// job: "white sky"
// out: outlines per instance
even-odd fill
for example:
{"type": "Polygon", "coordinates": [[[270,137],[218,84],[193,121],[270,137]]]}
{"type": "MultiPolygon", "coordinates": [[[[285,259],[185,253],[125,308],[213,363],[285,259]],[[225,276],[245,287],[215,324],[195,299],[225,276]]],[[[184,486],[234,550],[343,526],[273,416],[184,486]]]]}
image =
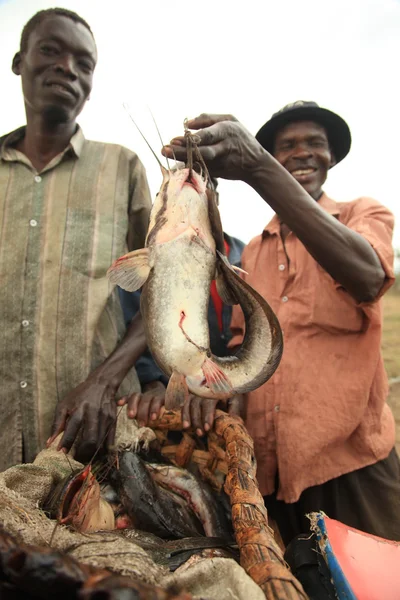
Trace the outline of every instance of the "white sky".
{"type": "MultiPolygon", "coordinates": [[[[398,71],[400,55],[400,0],[258,0],[204,0],[200,2],[176,0],[115,0],[108,2],[91,0],[0,0],[0,78],[1,94],[0,133],[5,133],[25,123],[20,81],[11,71],[12,56],[18,50],[20,33],[24,24],[36,11],[58,5],[76,11],[90,23],[97,41],[99,56],[91,99],[79,119],[86,137],[122,144],[136,151],[145,165],[153,196],[162,182],[157,164],[122,108],[122,103],[127,102],[135,119],[157,151],[161,146],[146,106],[151,107],[165,141],[183,132],[183,119],[205,112],[233,113],[253,134],[280,106],[299,99],[316,101],[321,105],[337,112],[347,120],[352,131],[353,145],[348,157],[331,172],[324,190],[336,200],[351,200],[361,195],[373,196],[391,209],[397,218],[395,245],[400,248],[400,209],[398,189],[400,150],[399,94],[398,71]]],[[[261,231],[272,215],[271,209],[244,183],[220,181],[221,212],[224,230],[246,242],[261,231]]]]}

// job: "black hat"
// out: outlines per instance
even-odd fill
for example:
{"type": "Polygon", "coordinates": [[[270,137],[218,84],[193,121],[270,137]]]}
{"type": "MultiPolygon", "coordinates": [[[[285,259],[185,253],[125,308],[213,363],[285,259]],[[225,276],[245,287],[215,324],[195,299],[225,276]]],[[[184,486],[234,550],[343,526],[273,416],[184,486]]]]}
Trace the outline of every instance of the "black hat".
{"type": "Polygon", "coordinates": [[[259,142],[268,152],[272,153],[276,134],[281,129],[286,125],[292,122],[306,120],[313,121],[324,127],[337,164],[348,154],[351,146],[351,137],[350,130],[346,122],[339,116],[331,111],[320,107],[316,102],[310,101],[297,101],[285,106],[273,115],[270,120],[263,125],[256,135],[256,138],[259,142]]]}

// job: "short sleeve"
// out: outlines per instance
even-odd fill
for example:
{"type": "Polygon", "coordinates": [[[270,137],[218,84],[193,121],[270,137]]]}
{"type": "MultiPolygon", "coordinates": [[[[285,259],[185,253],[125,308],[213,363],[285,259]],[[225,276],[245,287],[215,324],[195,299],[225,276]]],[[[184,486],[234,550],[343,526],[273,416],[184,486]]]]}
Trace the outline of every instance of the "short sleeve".
{"type": "Polygon", "coordinates": [[[394,216],[389,210],[374,199],[365,197],[356,201],[352,211],[350,211],[348,219],[344,224],[352,230],[358,233],[371,244],[379,259],[386,276],[384,284],[374,302],[380,299],[383,295],[393,284],[395,280],[394,271],[394,252],[392,242],[394,223],[394,216]]]}

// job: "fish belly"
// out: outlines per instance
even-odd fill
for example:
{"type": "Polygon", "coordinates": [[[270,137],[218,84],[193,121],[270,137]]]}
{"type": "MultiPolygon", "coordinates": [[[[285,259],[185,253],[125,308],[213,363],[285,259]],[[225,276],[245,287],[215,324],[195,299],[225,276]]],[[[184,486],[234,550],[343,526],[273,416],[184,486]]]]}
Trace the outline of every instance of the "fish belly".
{"type": "Polygon", "coordinates": [[[215,274],[216,256],[199,237],[191,231],[179,238],[152,248],[153,269],[142,293],[142,311],[146,324],[149,347],[155,359],[163,370],[169,375],[175,370],[187,376],[195,376],[199,374],[209,348],[209,335],[207,315],[211,281],[215,274]]]}

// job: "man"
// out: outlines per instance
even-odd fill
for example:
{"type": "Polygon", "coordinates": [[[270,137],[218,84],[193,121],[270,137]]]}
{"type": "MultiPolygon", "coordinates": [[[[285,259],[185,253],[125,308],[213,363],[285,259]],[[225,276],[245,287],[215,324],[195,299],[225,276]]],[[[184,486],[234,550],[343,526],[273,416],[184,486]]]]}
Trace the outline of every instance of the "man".
{"type": "MultiPolygon", "coordinates": [[[[268,508],[277,522],[285,544],[310,527],[305,514],[318,510],[359,529],[391,539],[400,539],[400,464],[394,449],[394,419],[386,402],[388,387],[380,348],[382,321],[380,299],[393,282],[392,214],[375,200],[364,198],[338,204],[321,190],[329,169],[345,157],[350,148],[350,130],[342,118],[312,102],[297,102],[276,113],[259,131],[256,139],[231,116],[202,115],[187,124],[198,131],[201,152],[213,176],[243,180],[253,187],[277,214],[260,235],[252,240],[243,253],[242,262],[246,281],[264,295],[278,316],[284,335],[284,352],[280,366],[269,382],[246,397],[246,425],[254,439],[258,466],[258,480],[268,508]]],[[[244,322],[239,310],[234,308],[232,324],[234,335],[230,345],[237,346],[243,338],[244,322]]],[[[174,149],[178,161],[184,156],[184,140],[176,137],[162,152],[169,157],[174,149]]]]}
{"type": "Polygon", "coordinates": [[[128,393],[139,385],[132,364],[146,346],[140,318],[135,319],[126,337],[117,291],[110,288],[106,272],[112,261],[127,251],[143,247],[151,204],[144,168],[135,154],[120,146],[87,141],[76,121],[91,92],[93,75],[97,60],[96,44],[89,25],[75,13],[64,9],[50,9],[36,13],[22,31],[20,50],[13,59],[12,70],[21,78],[27,125],[0,138],[0,211],[1,217],[0,286],[0,379],[2,383],[0,423],[0,470],[25,460],[31,461],[53,432],[53,438],[66,427],[60,447],[69,450],[83,424],[81,456],[90,456],[100,443],[112,437],[116,411],[115,395],[122,382],[121,393],[128,393]],[[57,400],[59,404],[52,430],[57,400]]]}
{"type": "MultiPolygon", "coordinates": [[[[137,418],[141,425],[146,425],[157,418],[165,399],[165,393],[168,379],[155,363],[148,349],[137,361],[135,365],[143,393],[134,393],[128,398],[120,399],[119,404],[127,403],[128,414],[130,418],[137,418]]],[[[231,353],[227,347],[232,335],[230,327],[233,307],[224,305],[217,292],[215,280],[212,280],[208,310],[208,319],[211,351],[217,356],[223,357],[231,353]]],[[[192,425],[200,436],[211,428],[217,403],[211,399],[205,403],[199,398],[191,395],[183,410],[182,417],[184,427],[188,428],[192,425]],[[205,406],[209,407],[206,420],[206,415],[205,406]]],[[[134,315],[139,311],[140,299],[140,292],[130,293],[118,287],[126,324],[129,325],[134,315]]],[[[242,241],[224,232],[225,252],[231,264],[240,267],[241,263],[241,256],[245,245],[242,241]]],[[[230,412],[240,412],[239,398],[237,397],[230,402],[230,412]]],[[[212,179],[218,206],[219,200],[218,183],[217,179],[212,179]]]]}

